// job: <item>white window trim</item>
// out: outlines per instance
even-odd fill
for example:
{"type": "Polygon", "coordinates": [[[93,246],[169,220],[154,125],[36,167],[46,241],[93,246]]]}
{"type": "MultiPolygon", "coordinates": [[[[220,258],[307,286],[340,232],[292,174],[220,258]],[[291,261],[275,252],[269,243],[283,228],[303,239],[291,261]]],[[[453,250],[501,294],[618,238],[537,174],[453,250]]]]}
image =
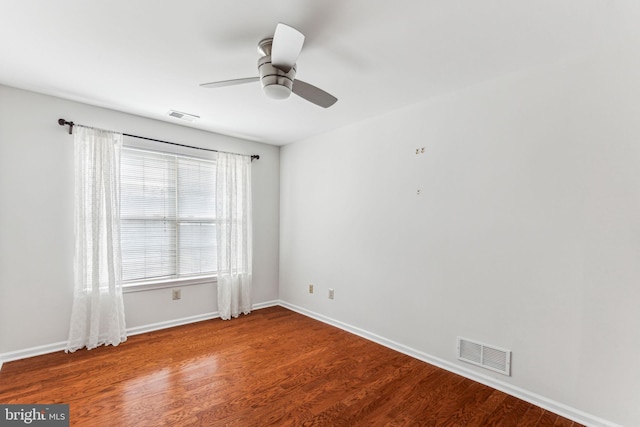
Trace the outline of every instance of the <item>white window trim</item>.
{"type": "Polygon", "coordinates": [[[217,283],[217,275],[207,275],[209,276],[204,276],[181,278],[172,278],[155,280],[151,280],[135,282],[123,282],[123,293],[131,293],[136,292],[170,288],[204,284],[213,283],[217,283]]]}

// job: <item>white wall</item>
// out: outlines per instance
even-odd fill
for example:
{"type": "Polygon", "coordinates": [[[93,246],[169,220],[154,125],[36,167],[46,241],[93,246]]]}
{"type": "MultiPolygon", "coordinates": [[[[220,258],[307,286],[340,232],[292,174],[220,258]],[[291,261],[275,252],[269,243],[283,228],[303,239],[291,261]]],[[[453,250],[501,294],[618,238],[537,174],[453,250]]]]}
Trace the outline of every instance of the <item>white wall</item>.
{"type": "MultiPolygon", "coordinates": [[[[278,299],[279,181],[279,147],[233,138],[12,88],[0,85],[0,354],[18,352],[67,340],[73,289],[73,138],[56,121],[61,118],[87,125],[197,146],[260,156],[253,164],[254,246],[254,304],[278,299]]],[[[125,294],[127,328],[139,328],[152,324],[217,312],[216,286],[212,283],[183,287],[181,300],[171,301],[171,289],[166,289],[125,294]]]]}
{"type": "Polygon", "coordinates": [[[369,120],[281,149],[281,209],[280,298],[285,302],[379,336],[461,367],[470,368],[454,358],[457,335],[513,350],[512,377],[506,377],[477,368],[473,370],[594,417],[629,426],[640,424],[640,51],[622,50],[511,76],[369,120]],[[327,299],[327,288],[335,288],[335,301],[327,299]],[[426,147],[425,155],[415,155],[416,147],[426,147]],[[312,296],[306,289],[311,282],[317,290],[312,296]]]}

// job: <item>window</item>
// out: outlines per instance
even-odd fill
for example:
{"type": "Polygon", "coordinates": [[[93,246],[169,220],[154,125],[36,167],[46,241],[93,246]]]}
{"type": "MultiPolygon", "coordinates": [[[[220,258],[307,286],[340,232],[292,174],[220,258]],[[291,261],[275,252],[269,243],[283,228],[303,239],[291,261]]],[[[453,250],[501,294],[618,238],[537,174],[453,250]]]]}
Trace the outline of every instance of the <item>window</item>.
{"type": "Polygon", "coordinates": [[[208,276],[214,276],[217,270],[216,249],[215,186],[216,163],[210,160],[124,147],[122,151],[121,164],[121,241],[123,282],[130,284],[144,282],[208,276]]]}

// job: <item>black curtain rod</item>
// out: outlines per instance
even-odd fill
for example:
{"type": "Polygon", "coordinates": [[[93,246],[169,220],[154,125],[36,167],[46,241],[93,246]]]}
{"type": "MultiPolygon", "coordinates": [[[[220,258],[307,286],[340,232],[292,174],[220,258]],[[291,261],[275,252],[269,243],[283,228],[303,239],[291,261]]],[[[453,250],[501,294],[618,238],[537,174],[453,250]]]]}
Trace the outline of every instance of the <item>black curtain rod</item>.
{"type": "MultiPolygon", "coordinates": [[[[130,134],[122,133],[122,135],[156,142],[189,148],[213,152],[219,152],[219,150],[210,149],[192,146],[151,138],[130,134]]],[[[75,123],[71,121],[67,121],[61,118],[57,121],[60,126],[69,126],[69,134],[73,134],[73,126],[75,126],[75,123]]],[[[260,155],[251,155],[251,161],[260,159],[260,155]]]]}

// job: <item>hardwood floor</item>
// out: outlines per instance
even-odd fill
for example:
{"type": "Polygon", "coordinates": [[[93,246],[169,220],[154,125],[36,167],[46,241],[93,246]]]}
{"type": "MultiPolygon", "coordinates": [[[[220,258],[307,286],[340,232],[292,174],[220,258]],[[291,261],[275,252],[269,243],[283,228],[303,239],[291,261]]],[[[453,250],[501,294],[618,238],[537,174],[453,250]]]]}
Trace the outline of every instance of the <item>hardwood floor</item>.
{"type": "Polygon", "coordinates": [[[295,426],[580,426],[571,421],[498,391],[391,350],[341,330],[280,307],[259,310],[231,321],[213,320],[130,337],[127,342],[117,347],[102,347],[90,351],[82,350],[72,354],[57,353],[6,363],[0,373],[0,403],[70,403],[71,426],[262,426],[266,425],[295,426]]]}

